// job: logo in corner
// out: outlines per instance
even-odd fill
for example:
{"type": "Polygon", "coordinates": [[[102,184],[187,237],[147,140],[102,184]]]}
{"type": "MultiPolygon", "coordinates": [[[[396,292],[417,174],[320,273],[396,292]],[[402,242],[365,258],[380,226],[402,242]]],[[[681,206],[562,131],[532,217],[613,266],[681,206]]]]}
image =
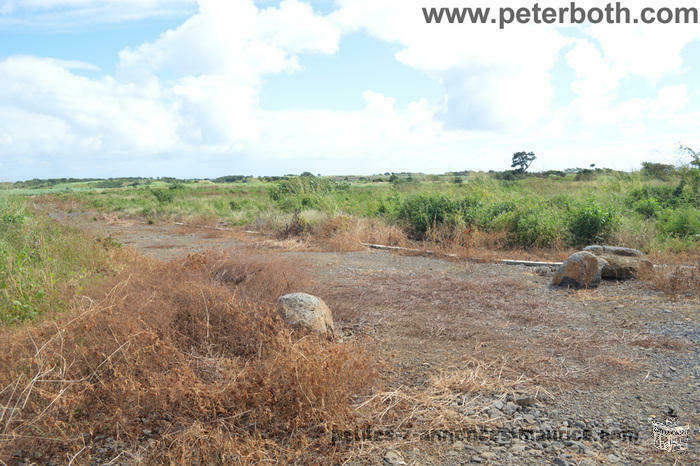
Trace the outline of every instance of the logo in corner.
{"type": "Polygon", "coordinates": [[[678,426],[676,420],[668,419],[664,422],[659,422],[651,419],[651,423],[653,430],[653,441],[654,447],[661,451],[672,452],[683,452],[687,451],[690,425],[678,426]]]}

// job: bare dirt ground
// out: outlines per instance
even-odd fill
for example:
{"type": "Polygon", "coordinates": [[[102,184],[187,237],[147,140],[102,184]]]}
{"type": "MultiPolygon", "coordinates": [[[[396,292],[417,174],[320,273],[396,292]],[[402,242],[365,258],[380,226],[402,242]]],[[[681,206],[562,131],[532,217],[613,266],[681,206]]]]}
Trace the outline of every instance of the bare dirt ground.
{"type": "Polygon", "coordinates": [[[344,338],[363,338],[371,341],[387,364],[382,373],[389,387],[421,388],[436,374],[459,369],[480,360],[509,380],[523,378],[526,382],[505,394],[484,395],[489,407],[482,413],[500,433],[478,438],[447,435],[442,438],[363,442],[358,461],[391,464],[462,464],[478,463],[511,464],[699,464],[697,435],[700,422],[700,303],[697,298],[682,296],[672,299],[638,281],[604,282],[598,290],[570,291],[550,288],[551,270],[524,267],[451,261],[368,250],[352,253],[289,251],[262,237],[213,229],[98,219],[90,214],[53,213],[54,218],[105,238],[109,236],[146,254],[164,260],[209,249],[242,248],[274,250],[313,272],[316,284],[311,292],[327,300],[344,338]],[[658,452],[651,444],[652,420],[677,419],[679,425],[691,425],[688,452],[680,454],[658,452]]]}

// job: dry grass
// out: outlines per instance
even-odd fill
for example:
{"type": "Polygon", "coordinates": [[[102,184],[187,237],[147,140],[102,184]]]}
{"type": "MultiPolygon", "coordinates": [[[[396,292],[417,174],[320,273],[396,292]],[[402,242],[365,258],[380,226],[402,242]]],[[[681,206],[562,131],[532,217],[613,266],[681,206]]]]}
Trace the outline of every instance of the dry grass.
{"type": "Polygon", "coordinates": [[[672,296],[685,295],[700,297],[700,260],[697,260],[697,266],[677,265],[660,265],[655,267],[648,277],[643,277],[653,288],[672,296]]]}
{"type": "MultiPolygon", "coordinates": [[[[429,251],[439,256],[479,262],[491,262],[501,259],[560,261],[565,259],[575,250],[564,248],[543,249],[535,248],[525,250],[508,247],[505,232],[485,232],[474,229],[458,230],[446,227],[432,228],[426,235],[426,241],[414,241],[409,238],[405,230],[396,225],[390,225],[381,219],[373,218],[362,218],[347,216],[338,216],[329,219],[316,228],[305,231],[303,237],[311,247],[316,246],[320,249],[341,252],[357,251],[365,249],[362,243],[367,243],[429,251]]],[[[402,254],[416,254],[410,251],[396,251],[402,254]]]]}
{"type": "Polygon", "coordinates": [[[403,428],[411,428],[419,430],[421,434],[439,430],[458,429],[483,424],[487,421],[482,414],[492,406],[493,397],[505,399],[506,395],[526,388],[534,390],[531,381],[521,376],[515,376],[504,367],[492,363],[488,364],[475,360],[467,362],[461,367],[442,370],[431,377],[425,387],[417,388],[408,388],[404,387],[390,391],[375,393],[355,408],[360,411],[364,410],[370,413],[366,418],[371,419],[375,428],[389,428],[397,430],[403,428]]]}
{"type": "Polygon", "coordinates": [[[319,241],[333,251],[355,251],[364,249],[363,243],[369,243],[393,246],[408,247],[412,245],[403,230],[394,225],[390,225],[379,219],[371,219],[346,216],[339,216],[325,221],[315,233],[319,241]]]}
{"type": "Polygon", "coordinates": [[[663,336],[643,336],[645,337],[638,338],[630,342],[630,345],[649,349],[652,348],[674,351],[686,351],[692,347],[689,343],[679,340],[663,336]]]}
{"type": "Polygon", "coordinates": [[[0,458],[8,459],[13,452],[42,453],[42,459],[66,463],[75,457],[77,462],[120,460],[132,462],[219,463],[245,463],[269,460],[279,462],[321,462],[321,454],[330,459],[336,452],[328,446],[330,429],[348,424],[356,415],[352,408],[356,395],[370,392],[375,372],[371,357],[354,344],[327,341],[315,335],[292,332],[280,320],[271,302],[281,293],[305,286],[287,265],[267,259],[230,258],[193,255],[183,261],[165,264],[138,258],[112,288],[76,302],[73,312],[55,321],[0,333],[0,423],[0,458]]]}

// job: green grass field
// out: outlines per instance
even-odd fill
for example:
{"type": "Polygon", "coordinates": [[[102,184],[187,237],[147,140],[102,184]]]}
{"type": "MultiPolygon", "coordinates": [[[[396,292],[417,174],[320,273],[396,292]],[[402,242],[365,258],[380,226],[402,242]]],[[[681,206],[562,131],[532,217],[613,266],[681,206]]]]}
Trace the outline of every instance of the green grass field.
{"type": "MultiPolygon", "coordinates": [[[[571,248],[596,242],[633,246],[662,257],[667,265],[697,259],[700,251],[699,171],[685,168],[657,177],[644,172],[596,171],[515,176],[511,173],[478,173],[436,176],[400,174],[362,178],[305,176],[216,180],[135,179],[105,180],[42,180],[0,185],[0,339],[5,350],[0,357],[0,387],[4,387],[2,405],[17,406],[29,400],[6,421],[6,452],[34,452],[35,458],[73,459],[86,449],[74,441],[97,434],[123,438],[123,451],[148,451],[147,463],[206,463],[250,451],[271,463],[307,462],[349,454],[315,433],[320,425],[340,431],[359,425],[386,425],[388,417],[404,424],[407,412],[415,412],[415,402],[387,417],[383,400],[361,412],[356,402],[377,391],[377,361],[359,340],[327,340],[293,332],[279,319],[274,303],[281,294],[306,288],[306,275],[282,256],[258,251],[224,260],[212,253],[166,262],[150,259],[108,238],[96,238],[52,220],[49,213],[82,212],[81,222],[119,216],[159,223],[223,222],[236,227],[309,238],[308,245],[349,225],[378,227],[404,240],[425,241],[427,247],[463,248],[466,253],[478,252],[459,240],[474,232],[486,239],[479,247],[532,250],[532,255],[565,254],[571,248]],[[160,442],[144,444],[144,432],[154,433],[166,424],[160,442]],[[244,278],[229,284],[224,276],[244,278]]],[[[697,296],[697,273],[671,265],[657,269],[645,286],[671,295],[697,296]]],[[[501,361],[494,375],[458,372],[459,383],[476,380],[475,393],[490,386],[504,391],[501,361]]],[[[503,301],[499,293],[496,307],[523,318],[521,299],[503,301]]],[[[470,301],[479,301],[486,292],[476,282],[464,282],[470,301]]],[[[415,401],[446,390],[440,386],[411,395],[415,401]]],[[[425,288],[426,308],[433,308],[435,288],[425,288]]],[[[503,294],[520,292],[512,279],[500,289],[503,294]]],[[[429,344],[454,344],[437,333],[429,344]]],[[[105,462],[96,448],[84,455],[105,462]]],[[[566,308],[574,300],[562,293],[559,298],[566,308]]],[[[540,310],[531,321],[513,320],[541,324],[540,310]]],[[[420,286],[429,287],[438,282],[431,277],[420,286]]],[[[655,311],[671,306],[654,301],[655,311]]],[[[546,350],[550,356],[552,344],[547,333],[546,350]]],[[[541,371],[544,352],[533,371],[541,371]]],[[[347,235],[357,247],[360,236],[347,235]]],[[[91,448],[102,445],[94,436],[91,448]]],[[[413,287],[414,277],[403,286],[413,287]]]]}
{"type": "Polygon", "coordinates": [[[150,222],[215,222],[273,233],[283,231],[313,235],[323,230],[324,225],[339,216],[376,219],[399,228],[411,239],[456,244],[464,231],[475,231],[494,240],[487,243],[502,249],[565,249],[599,242],[634,247],[652,254],[697,254],[700,250],[700,170],[685,168],[655,176],[645,171],[630,173],[602,170],[515,176],[511,173],[474,173],[455,175],[390,174],[363,178],[300,176],[273,178],[229,177],[217,180],[135,179],[86,180],[39,180],[1,185],[0,194],[0,305],[4,310],[0,319],[5,322],[18,322],[61,307],[62,295],[79,290],[85,280],[108,267],[105,244],[88,242],[77,232],[59,226],[30,205],[56,205],[59,209],[144,218],[150,222]],[[79,243],[82,254],[74,254],[79,243]]]}
{"type": "Polygon", "coordinates": [[[289,222],[295,211],[309,230],[338,215],[381,218],[387,223],[399,225],[414,239],[435,238],[431,233],[469,229],[502,236],[502,247],[533,248],[575,247],[596,242],[605,242],[635,247],[648,252],[697,252],[700,248],[700,177],[697,169],[680,169],[655,177],[645,171],[629,173],[606,170],[585,170],[574,173],[551,172],[547,174],[515,176],[511,173],[473,173],[458,175],[397,174],[368,177],[320,177],[308,176],[273,178],[230,177],[231,182],[201,180],[149,179],[37,181],[5,185],[4,193],[27,197],[47,195],[76,209],[143,217],[151,222],[180,221],[217,221],[236,226],[258,229],[278,229],[289,222]]]}

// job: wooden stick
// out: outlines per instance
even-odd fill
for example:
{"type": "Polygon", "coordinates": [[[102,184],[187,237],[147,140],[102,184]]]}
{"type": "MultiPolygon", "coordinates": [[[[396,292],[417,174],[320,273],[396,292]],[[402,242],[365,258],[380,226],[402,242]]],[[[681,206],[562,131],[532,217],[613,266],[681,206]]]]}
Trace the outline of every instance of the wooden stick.
{"type": "Polygon", "coordinates": [[[510,260],[501,260],[502,263],[508,265],[521,265],[530,267],[549,266],[560,266],[564,263],[560,262],[548,262],[532,261],[510,260]]]}
{"type": "Polygon", "coordinates": [[[442,255],[450,257],[458,257],[454,254],[445,254],[429,250],[424,250],[407,248],[395,246],[389,246],[376,244],[366,243],[360,243],[364,246],[375,249],[384,250],[391,250],[412,252],[430,255],[442,255]]]}

